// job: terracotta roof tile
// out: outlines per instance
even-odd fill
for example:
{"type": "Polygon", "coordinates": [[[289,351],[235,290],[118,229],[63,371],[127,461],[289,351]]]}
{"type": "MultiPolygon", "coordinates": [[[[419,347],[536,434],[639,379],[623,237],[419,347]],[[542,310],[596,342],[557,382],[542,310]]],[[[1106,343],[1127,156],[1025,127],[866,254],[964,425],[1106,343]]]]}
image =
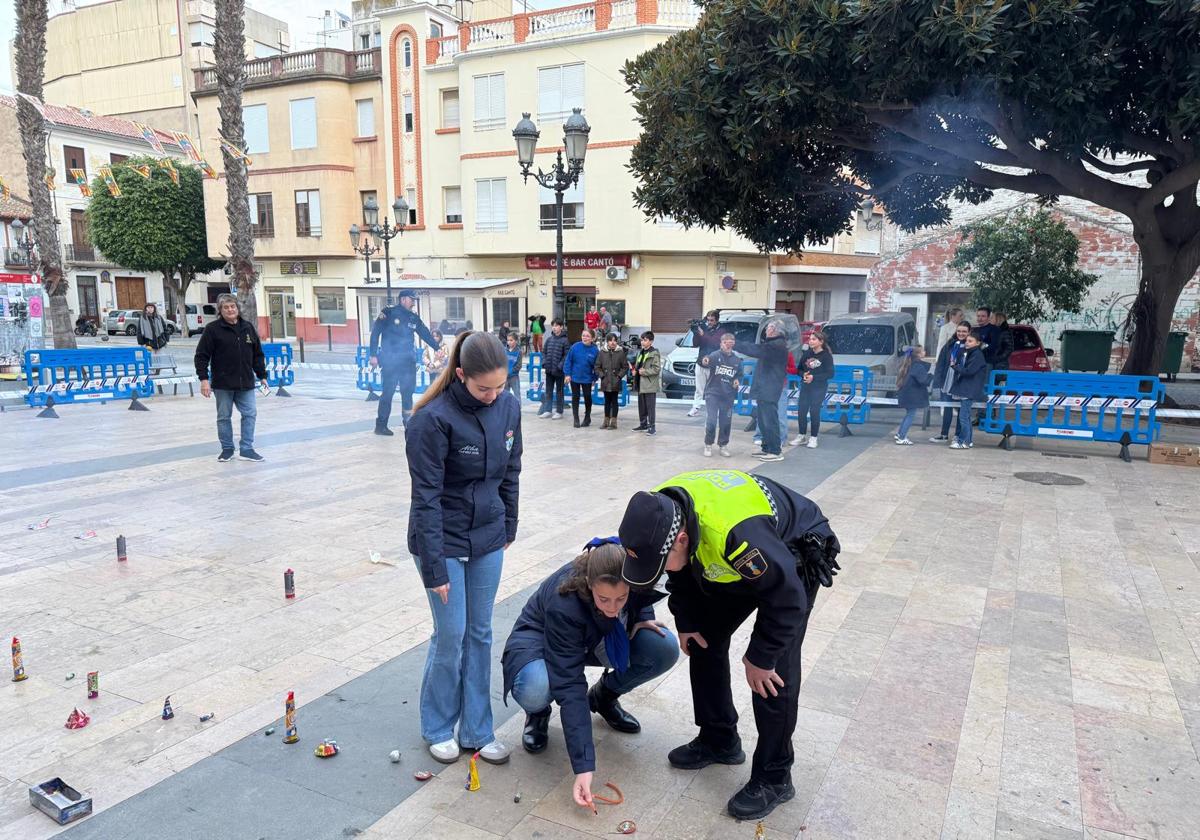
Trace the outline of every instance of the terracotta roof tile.
{"type": "MultiPolygon", "coordinates": [[[[81,109],[71,106],[54,105],[48,103],[44,105],[47,120],[57,125],[67,126],[87,131],[92,131],[134,140],[145,143],[142,135],[132,121],[125,118],[86,113],[81,109]]],[[[158,129],[153,129],[161,142],[165,145],[178,150],[178,145],[168,132],[158,129]]],[[[16,99],[11,96],[0,96],[0,105],[16,110],[16,99]]]]}

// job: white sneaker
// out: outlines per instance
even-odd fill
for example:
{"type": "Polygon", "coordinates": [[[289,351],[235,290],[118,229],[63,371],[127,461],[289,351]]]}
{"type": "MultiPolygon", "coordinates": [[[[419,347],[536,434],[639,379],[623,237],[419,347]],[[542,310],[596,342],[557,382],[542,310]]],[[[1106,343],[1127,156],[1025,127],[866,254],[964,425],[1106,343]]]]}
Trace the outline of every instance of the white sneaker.
{"type": "Polygon", "coordinates": [[[564,415],[560,412],[554,412],[551,417],[551,419],[561,419],[564,415]]]}
{"type": "Polygon", "coordinates": [[[895,445],[902,445],[907,446],[914,445],[910,439],[906,438],[901,438],[897,437],[895,440],[895,445]]]}
{"type": "Polygon", "coordinates": [[[509,747],[500,741],[493,741],[478,751],[480,758],[486,762],[493,764],[503,764],[509,761],[511,751],[509,747]]]}
{"type": "Polygon", "coordinates": [[[769,454],[765,453],[759,456],[759,460],[763,462],[777,462],[785,460],[782,454],[769,454]]]}
{"type": "Polygon", "coordinates": [[[790,445],[794,447],[806,445],[809,439],[809,436],[805,434],[800,434],[790,441],[790,445]]]}
{"type": "Polygon", "coordinates": [[[709,445],[704,445],[704,457],[712,457],[712,447],[709,445]]]}
{"type": "Polygon", "coordinates": [[[950,444],[949,449],[966,449],[969,447],[956,440],[950,444]]]}
{"type": "Polygon", "coordinates": [[[732,457],[732,453],[728,447],[724,446],[719,449],[720,454],[724,457],[732,457]]]}
{"type": "Polygon", "coordinates": [[[697,407],[693,407],[687,414],[688,417],[695,417],[699,415],[699,410],[697,407]]]}
{"type": "Polygon", "coordinates": [[[937,435],[929,438],[929,442],[940,443],[946,443],[949,439],[947,436],[937,435]]]}
{"type": "Polygon", "coordinates": [[[552,415],[550,411],[544,411],[537,414],[538,418],[550,418],[552,415]]]}
{"type": "Polygon", "coordinates": [[[814,436],[809,438],[807,442],[807,448],[814,449],[818,447],[818,438],[814,436]]]}
{"type": "Polygon", "coordinates": [[[450,740],[430,745],[428,749],[432,757],[437,761],[444,764],[452,764],[458,761],[461,754],[461,749],[456,739],[452,738],[450,740]]]}

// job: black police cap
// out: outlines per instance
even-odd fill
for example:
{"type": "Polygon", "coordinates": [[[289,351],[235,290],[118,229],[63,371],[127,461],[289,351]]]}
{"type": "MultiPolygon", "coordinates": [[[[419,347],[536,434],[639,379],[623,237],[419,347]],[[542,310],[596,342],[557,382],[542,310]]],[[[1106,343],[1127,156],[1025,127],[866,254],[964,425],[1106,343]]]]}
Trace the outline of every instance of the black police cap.
{"type": "Polygon", "coordinates": [[[626,551],[626,557],[623,564],[622,577],[633,586],[653,586],[663,573],[668,554],[682,526],[682,514],[676,504],[664,494],[641,491],[635,494],[630,500],[619,528],[619,538],[626,551]]]}

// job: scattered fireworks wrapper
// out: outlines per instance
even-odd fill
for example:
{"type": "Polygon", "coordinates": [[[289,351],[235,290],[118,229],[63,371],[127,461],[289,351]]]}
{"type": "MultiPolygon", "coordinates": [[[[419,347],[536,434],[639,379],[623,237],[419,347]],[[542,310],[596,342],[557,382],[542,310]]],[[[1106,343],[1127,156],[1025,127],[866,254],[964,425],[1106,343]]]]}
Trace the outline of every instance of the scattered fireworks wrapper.
{"type": "Polygon", "coordinates": [[[81,729],[87,726],[90,721],[90,716],[83,712],[75,708],[68,718],[65,724],[65,728],[74,730],[81,729]]]}
{"type": "Polygon", "coordinates": [[[87,181],[86,172],[82,169],[71,168],[69,172],[70,177],[78,187],[82,197],[91,197],[92,193],[91,189],[87,181]]]}
{"type": "Polygon", "coordinates": [[[11,656],[13,673],[12,682],[18,682],[26,680],[28,677],[23,666],[23,661],[21,644],[19,638],[14,636],[11,643],[11,656]]]}
{"type": "Polygon", "coordinates": [[[28,530],[40,530],[48,528],[51,517],[48,516],[40,522],[28,524],[27,527],[28,530]]]}
{"type": "Polygon", "coordinates": [[[90,699],[97,699],[99,694],[98,681],[98,672],[89,672],[87,675],[87,697],[90,699]]]}
{"type": "Polygon", "coordinates": [[[617,825],[617,833],[623,835],[630,835],[635,833],[637,829],[635,821],[630,820],[624,820],[617,825]]]}
{"type": "Polygon", "coordinates": [[[159,162],[159,168],[166,170],[174,183],[177,187],[179,184],[179,174],[170,158],[165,158],[159,162]]]}
{"type": "Polygon", "coordinates": [[[401,754],[400,750],[393,750],[389,755],[389,760],[393,763],[399,763],[401,760],[401,754]]]}
{"type": "Polygon", "coordinates": [[[175,716],[170,701],[170,696],[167,696],[164,702],[164,706],[161,718],[163,720],[170,720],[175,716]]]}
{"type": "Polygon", "coordinates": [[[430,771],[424,770],[419,770],[414,772],[413,776],[415,780],[423,782],[431,779],[433,775],[430,771]]]}
{"type": "Polygon", "coordinates": [[[97,532],[94,530],[89,530],[77,535],[75,539],[82,540],[86,540],[94,538],[98,536],[97,532]]]}
{"type": "Polygon", "coordinates": [[[199,719],[201,723],[207,722],[211,720],[215,717],[215,713],[209,713],[200,715],[199,719]]]}
{"type": "Polygon", "coordinates": [[[479,757],[479,753],[474,753],[469,760],[469,767],[468,778],[465,787],[466,790],[473,792],[480,790],[481,787],[478,772],[477,762],[479,757]]]}
{"type": "Polygon", "coordinates": [[[264,736],[269,736],[275,733],[276,729],[275,727],[269,727],[263,732],[264,736]]]}
{"type": "Polygon", "coordinates": [[[326,739],[320,742],[313,751],[317,757],[326,758],[336,755],[339,751],[336,741],[326,739]]]}
{"type": "Polygon", "coordinates": [[[295,706],[294,691],[289,691],[285,705],[285,734],[283,742],[289,744],[298,742],[298,730],[296,724],[296,711],[295,706]]]}

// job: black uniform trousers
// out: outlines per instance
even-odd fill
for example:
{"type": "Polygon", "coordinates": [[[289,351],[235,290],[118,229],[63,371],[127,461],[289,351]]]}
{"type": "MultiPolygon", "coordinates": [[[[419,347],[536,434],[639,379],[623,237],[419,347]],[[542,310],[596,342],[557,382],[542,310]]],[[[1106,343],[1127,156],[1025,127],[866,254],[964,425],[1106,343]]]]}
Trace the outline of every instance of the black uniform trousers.
{"type": "Polygon", "coordinates": [[[401,394],[403,419],[406,424],[413,405],[413,396],[416,385],[416,360],[414,355],[381,358],[381,390],[376,425],[382,427],[387,426],[391,414],[393,398],[398,387],[401,394]]]}
{"type": "MultiPolygon", "coordinates": [[[[737,742],[737,715],[732,696],[729,656],[730,638],[757,607],[757,600],[747,597],[724,596],[710,598],[696,614],[702,617],[698,630],[708,644],[706,649],[693,642],[689,644],[689,665],[696,725],[700,727],[700,741],[718,750],[729,748],[737,742]]],[[[790,769],[794,761],[792,739],[797,720],[801,672],[801,650],[808,618],[807,611],[794,639],[775,664],[775,670],[785,683],[783,687],[777,687],[778,695],[764,699],[753,693],[752,705],[759,739],[752,760],[751,779],[774,784],[790,781],[790,769]]],[[[740,659],[736,671],[743,673],[740,659]]]]}

